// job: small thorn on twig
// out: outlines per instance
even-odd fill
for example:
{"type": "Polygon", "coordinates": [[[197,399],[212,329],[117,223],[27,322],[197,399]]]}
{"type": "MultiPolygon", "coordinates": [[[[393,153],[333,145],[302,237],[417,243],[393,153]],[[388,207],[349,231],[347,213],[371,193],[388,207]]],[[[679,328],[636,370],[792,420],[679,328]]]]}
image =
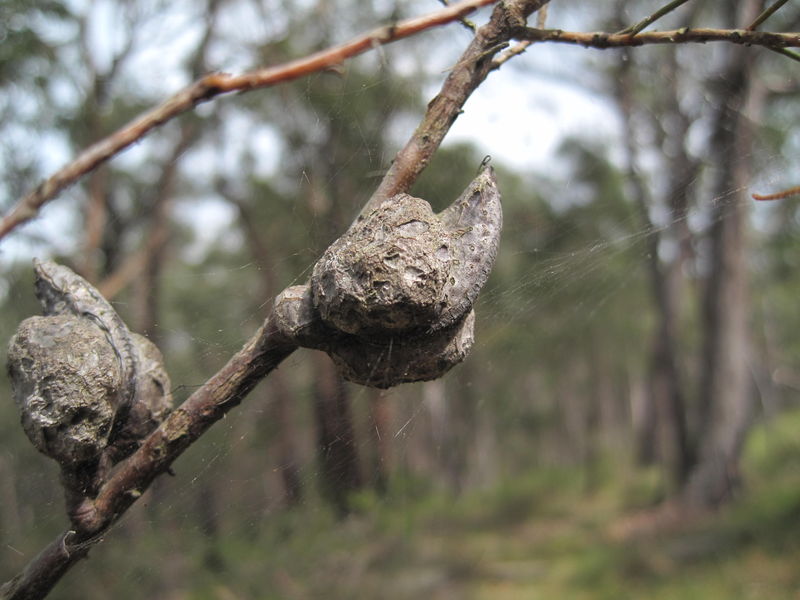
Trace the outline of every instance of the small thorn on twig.
{"type": "Polygon", "coordinates": [[[63,554],[68,558],[70,557],[70,552],[67,545],[69,542],[69,538],[77,534],[74,530],[68,530],[63,536],[61,540],[60,549],[63,554]]]}
{"type": "MultiPolygon", "coordinates": [[[[340,76],[344,76],[346,71],[344,66],[341,62],[337,64],[331,65],[325,67],[324,71],[330,73],[340,76]]],[[[380,44],[376,47],[380,48],[380,44]]]]}

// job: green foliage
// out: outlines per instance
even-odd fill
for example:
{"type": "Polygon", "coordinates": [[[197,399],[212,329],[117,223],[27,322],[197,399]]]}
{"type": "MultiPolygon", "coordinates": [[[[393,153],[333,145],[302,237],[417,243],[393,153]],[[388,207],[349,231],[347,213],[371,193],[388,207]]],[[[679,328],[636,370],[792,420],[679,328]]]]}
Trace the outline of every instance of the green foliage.
{"type": "Polygon", "coordinates": [[[55,49],[50,41],[41,32],[43,26],[66,21],[68,16],[68,11],[62,3],[49,0],[5,0],[0,8],[0,67],[0,86],[19,85],[25,81],[18,74],[27,70],[36,74],[34,80],[38,85],[43,82],[55,56],[55,49]]]}

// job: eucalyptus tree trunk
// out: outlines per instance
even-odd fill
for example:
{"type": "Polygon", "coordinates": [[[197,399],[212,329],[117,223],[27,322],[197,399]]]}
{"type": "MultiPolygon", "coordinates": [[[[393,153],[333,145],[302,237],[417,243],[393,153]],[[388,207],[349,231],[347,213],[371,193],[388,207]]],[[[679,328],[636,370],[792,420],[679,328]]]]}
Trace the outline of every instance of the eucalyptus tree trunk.
{"type": "MultiPolygon", "coordinates": [[[[752,420],[754,393],[750,371],[750,335],[748,319],[750,303],[747,266],[747,222],[749,199],[747,194],[752,146],[752,129],[746,113],[753,83],[753,53],[738,47],[726,47],[724,65],[716,82],[716,112],[713,125],[710,160],[714,166],[713,203],[711,214],[709,272],[702,313],[705,336],[700,392],[701,396],[700,432],[697,460],[684,491],[684,500],[691,506],[712,507],[725,502],[739,485],[739,463],[744,440],[752,420]]],[[[760,7],[760,2],[749,0],[742,4],[738,22],[752,22],[760,7]]],[[[731,2],[731,12],[737,3],[731,2]]]]}
{"type": "MultiPolygon", "coordinates": [[[[289,506],[297,506],[303,498],[303,490],[296,441],[297,432],[293,422],[292,394],[284,372],[277,371],[272,375],[265,393],[265,400],[271,403],[270,417],[277,424],[275,442],[279,464],[278,468],[283,486],[285,502],[289,506]]],[[[222,189],[223,193],[236,207],[239,212],[239,223],[245,235],[252,257],[259,266],[261,275],[260,288],[260,297],[271,298],[276,294],[279,286],[275,274],[275,266],[273,258],[276,254],[275,248],[270,246],[270,239],[259,226],[257,217],[251,206],[236,197],[230,189],[222,189]]]]}

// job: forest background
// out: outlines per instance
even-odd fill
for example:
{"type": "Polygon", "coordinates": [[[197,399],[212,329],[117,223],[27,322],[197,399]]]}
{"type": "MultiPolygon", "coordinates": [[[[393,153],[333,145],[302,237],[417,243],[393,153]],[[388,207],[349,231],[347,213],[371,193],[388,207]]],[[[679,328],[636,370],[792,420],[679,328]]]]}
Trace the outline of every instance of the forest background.
{"type": "MultiPolygon", "coordinates": [[[[506,221],[496,268],[478,303],[476,345],[469,359],[440,380],[379,391],[344,383],[323,353],[298,351],[174,465],[175,477],[162,477],[51,595],[55,598],[172,598],[651,597],[797,597],[800,522],[798,288],[798,211],[793,200],[755,205],[749,194],[796,186],[797,63],[767,49],[716,44],[596,50],[537,43],[492,75],[467,104],[448,141],[411,191],[441,209],[459,195],[488,153],[498,174],[506,221]]],[[[75,268],[110,298],[133,330],[147,334],[163,351],[178,403],[225,363],[260,324],[279,290],[306,280],[315,261],[359,212],[472,34],[467,23],[454,23],[287,85],[215,101],[165,126],[70,189],[36,221],[3,240],[0,329],[7,340],[23,318],[37,313],[30,257],[51,256],[75,268]]],[[[71,156],[204,73],[286,62],[383,23],[436,8],[425,2],[207,0],[203,2],[59,2],[8,0],[2,5],[0,57],[0,200],[6,208],[71,156]]],[[[0,407],[0,580],[11,578],[65,524],[57,468],[29,446],[7,382],[0,407]]],[[[618,31],[660,7],[650,1],[594,3],[560,0],[550,5],[547,24],[561,29],[618,31]]],[[[659,21],[659,28],[742,26],[764,7],[749,1],[688,2],[659,21]]],[[[789,5],[767,20],[772,31],[797,31],[800,13],[789,5]]]]}

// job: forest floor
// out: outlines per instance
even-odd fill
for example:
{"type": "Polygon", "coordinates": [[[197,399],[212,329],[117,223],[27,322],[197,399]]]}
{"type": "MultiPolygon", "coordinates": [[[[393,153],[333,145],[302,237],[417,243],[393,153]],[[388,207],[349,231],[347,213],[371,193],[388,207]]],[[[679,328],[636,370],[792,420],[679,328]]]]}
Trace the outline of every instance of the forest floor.
{"type": "Polygon", "coordinates": [[[672,520],[668,526],[643,533],[640,504],[648,493],[646,484],[599,484],[587,488],[586,477],[575,477],[574,471],[540,473],[484,493],[468,494],[456,499],[410,490],[393,490],[390,501],[364,496],[355,515],[336,523],[326,511],[304,508],[283,517],[278,527],[243,544],[241,537],[231,538],[231,546],[217,546],[224,564],[252,565],[238,577],[213,580],[211,573],[192,598],[244,598],[507,599],[603,599],[640,598],[657,599],[800,598],[800,424],[800,414],[794,412],[760,427],[749,439],[745,462],[746,489],[731,505],[715,513],[688,520],[672,520]],[[264,579],[264,563],[270,564],[268,581],[264,579]],[[241,560],[256,553],[260,560],[241,560]]]}
{"type": "MultiPolygon", "coordinates": [[[[654,505],[656,474],[637,471],[621,475],[606,464],[590,477],[573,469],[539,471],[487,491],[467,493],[455,498],[409,483],[395,485],[384,499],[368,493],[356,499],[355,513],[339,521],[320,503],[266,515],[243,531],[227,531],[212,541],[175,539],[177,551],[171,559],[164,558],[164,532],[159,532],[158,564],[153,565],[153,552],[133,554],[121,544],[109,544],[108,560],[129,560],[122,578],[135,583],[136,597],[203,600],[264,599],[473,599],[477,600],[576,599],[800,599],[800,414],[797,410],[759,427],[749,438],[744,465],[745,488],[736,500],[720,511],[697,518],[672,520],[669,525],[644,532],[643,507],[654,505]],[[170,594],[160,585],[149,588],[147,579],[166,568],[177,578],[170,594]]],[[[108,577],[97,597],[102,597],[121,580],[108,577]]],[[[187,535],[183,527],[176,537],[187,535]]]]}

